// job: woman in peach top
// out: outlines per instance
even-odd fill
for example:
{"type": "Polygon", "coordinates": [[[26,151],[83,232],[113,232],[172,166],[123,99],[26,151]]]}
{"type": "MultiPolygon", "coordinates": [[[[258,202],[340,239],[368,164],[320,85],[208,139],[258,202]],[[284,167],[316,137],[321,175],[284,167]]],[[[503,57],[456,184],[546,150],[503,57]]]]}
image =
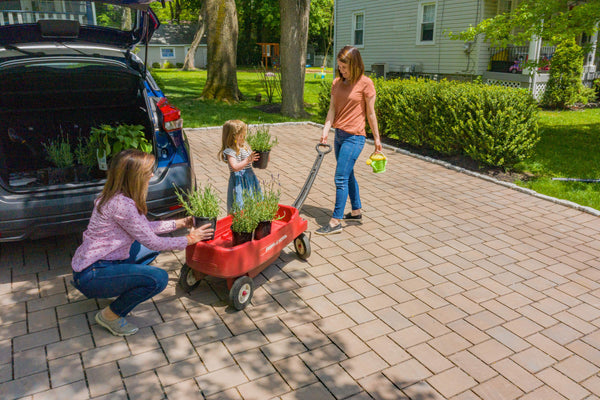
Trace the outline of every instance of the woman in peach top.
{"type": "Polygon", "coordinates": [[[335,130],[334,151],[337,162],[334,179],[336,187],[336,199],[333,214],[328,224],[318,229],[315,233],[324,235],[342,232],[341,219],[361,220],[362,216],[362,208],[359,191],[359,186],[354,174],[354,165],[364,146],[366,137],[366,120],[368,120],[374,139],[375,150],[380,152],[382,148],[374,106],[376,97],[375,87],[371,79],[364,75],[364,64],[359,51],[351,46],[344,46],[337,55],[337,76],[334,80],[332,85],[330,105],[323,130],[320,142],[326,145],[329,132],[332,126],[335,130]],[[349,196],[351,204],[351,212],[344,215],[344,209],[349,196]]]}

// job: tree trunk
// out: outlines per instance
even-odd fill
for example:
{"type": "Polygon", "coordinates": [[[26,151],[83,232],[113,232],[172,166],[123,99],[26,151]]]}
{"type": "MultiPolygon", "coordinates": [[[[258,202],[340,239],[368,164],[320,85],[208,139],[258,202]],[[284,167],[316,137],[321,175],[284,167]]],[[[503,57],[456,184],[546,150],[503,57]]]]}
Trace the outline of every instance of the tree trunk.
{"type": "Polygon", "coordinates": [[[238,31],[237,11],[234,0],[206,0],[206,25],[208,45],[207,52],[207,80],[201,98],[228,101],[237,101],[242,97],[237,85],[236,62],[238,31]]]}
{"type": "Polygon", "coordinates": [[[183,67],[184,71],[192,70],[196,69],[195,64],[195,55],[197,50],[205,31],[205,12],[206,8],[204,3],[201,8],[199,13],[198,24],[198,29],[196,33],[189,49],[185,57],[183,67]]]}
{"type": "Polygon", "coordinates": [[[282,100],[282,114],[291,117],[297,118],[306,116],[307,114],[304,110],[304,104],[303,97],[309,20],[310,6],[310,0],[280,0],[281,24],[281,37],[280,50],[281,72],[282,100]]]}

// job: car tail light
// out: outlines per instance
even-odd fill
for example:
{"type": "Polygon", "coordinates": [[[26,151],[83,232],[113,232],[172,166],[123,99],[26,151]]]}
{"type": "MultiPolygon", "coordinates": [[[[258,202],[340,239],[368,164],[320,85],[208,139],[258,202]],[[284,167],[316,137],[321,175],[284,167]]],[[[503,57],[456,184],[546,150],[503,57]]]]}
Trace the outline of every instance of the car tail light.
{"type": "Polygon", "coordinates": [[[182,205],[173,205],[175,206],[171,206],[170,205],[169,210],[172,211],[182,208],[182,205]]]}
{"type": "Polygon", "coordinates": [[[183,126],[183,121],[181,117],[181,113],[179,109],[169,104],[166,98],[162,98],[157,104],[157,106],[160,111],[162,115],[162,124],[165,131],[169,132],[181,129],[183,126]]]}

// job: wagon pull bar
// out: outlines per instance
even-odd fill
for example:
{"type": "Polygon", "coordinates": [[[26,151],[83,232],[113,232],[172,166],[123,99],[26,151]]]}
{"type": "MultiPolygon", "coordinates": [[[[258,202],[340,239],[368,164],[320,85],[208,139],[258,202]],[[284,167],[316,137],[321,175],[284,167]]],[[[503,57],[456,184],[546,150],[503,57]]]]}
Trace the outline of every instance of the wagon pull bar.
{"type": "Polygon", "coordinates": [[[318,154],[303,187],[298,196],[292,205],[296,209],[300,210],[306,199],[316,177],[324,157],[327,154],[332,151],[331,145],[327,144],[318,143],[316,146],[316,150],[318,154]],[[327,149],[325,151],[321,151],[321,147],[325,147],[327,149]]]}

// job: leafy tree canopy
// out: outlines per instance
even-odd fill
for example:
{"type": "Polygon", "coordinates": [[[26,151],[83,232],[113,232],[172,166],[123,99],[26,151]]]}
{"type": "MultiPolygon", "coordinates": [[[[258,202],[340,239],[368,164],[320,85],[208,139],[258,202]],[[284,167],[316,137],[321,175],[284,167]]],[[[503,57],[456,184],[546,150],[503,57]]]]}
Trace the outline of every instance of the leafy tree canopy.
{"type": "Polygon", "coordinates": [[[597,29],[597,25],[600,20],[600,0],[522,0],[512,12],[503,14],[484,20],[476,26],[472,26],[467,30],[457,35],[450,34],[454,38],[464,40],[474,40],[478,35],[485,34],[486,39],[495,45],[502,46],[509,44],[523,45],[527,43],[534,35],[552,43],[560,43],[570,39],[576,38],[583,34],[590,35],[597,29]]]}

